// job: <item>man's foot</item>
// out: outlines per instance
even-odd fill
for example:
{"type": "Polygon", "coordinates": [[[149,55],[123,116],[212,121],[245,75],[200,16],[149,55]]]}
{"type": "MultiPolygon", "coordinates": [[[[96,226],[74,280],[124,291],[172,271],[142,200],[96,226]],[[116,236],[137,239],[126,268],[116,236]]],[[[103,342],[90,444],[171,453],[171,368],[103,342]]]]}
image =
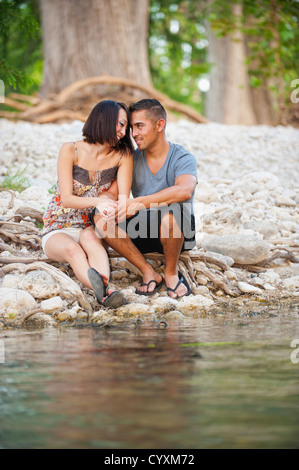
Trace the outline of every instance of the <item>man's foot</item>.
{"type": "Polygon", "coordinates": [[[180,271],[179,270],[177,275],[169,275],[165,274],[165,281],[167,288],[168,295],[172,298],[179,298],[181,297],[190,295],[191,291],[190,287],[186,279],[180,271]]]}
{"type": "Polygon", "coordinates": [[[159,274],[157,273],[153,270],[152,272],[148,272],[144,273],[143,278],[143,282],[136,291],[137,294],[142,295],[152,295],[159,290],[163,283],[163,277],[159,274]]]}
{"type": "Polygon", "coordinates": [[[161,287],[163,283],[163,278],[161,282],[158,282],[152,279],[147,283],[142,283],[140,287],[141,287],[145,286],[147,290],[146,291],[142,291],[138,289],[136,289],[136,294],[149,296],[155,294],[161,287]],[[154,289],[153,290],[149,290],[152,283],[153,283],[154,287],[154,289]]]}

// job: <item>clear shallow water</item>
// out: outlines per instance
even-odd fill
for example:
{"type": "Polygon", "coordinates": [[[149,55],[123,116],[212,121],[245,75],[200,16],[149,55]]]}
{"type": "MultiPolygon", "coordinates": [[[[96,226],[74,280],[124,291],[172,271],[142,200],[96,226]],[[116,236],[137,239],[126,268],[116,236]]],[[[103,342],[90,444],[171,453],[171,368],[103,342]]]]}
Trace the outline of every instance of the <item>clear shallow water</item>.
{"type": "Polygon", "coordinates": [[[171,322],[167,326],[149,319],[135,327],[131,321],[107,328],[63,326],[59,329],[19,330],[3,330],[0,335],[5,351],[4,363],[0,364],[0,448],[91,448],[114,449],[191,449],[214,448],[299,448],[299,363],[291,362],[291,341],[299,336],[299,310],[293,309],[286,313],[276,312],[239,316],[228,314],[171,322]]]}

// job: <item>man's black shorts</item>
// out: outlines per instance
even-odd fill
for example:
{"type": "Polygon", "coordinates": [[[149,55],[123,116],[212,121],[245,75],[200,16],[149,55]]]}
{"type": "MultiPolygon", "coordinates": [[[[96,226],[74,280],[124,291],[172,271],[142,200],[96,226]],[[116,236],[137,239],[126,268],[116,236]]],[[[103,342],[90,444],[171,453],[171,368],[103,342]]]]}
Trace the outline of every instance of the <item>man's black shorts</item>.
{"type": "MultiPolygon", "coordinates": [[[[160,239],[160,228],[163,215],[168,212],[173,214],[181,231],[184,235],[184,242],[182,247],[182,251],[186,250],[190,250],[196,245],[195,236],[195,218],[193,214],[190,214],[190,208],[187,203],[185,206],[184,203],[175,203],[170,205],[157,208],[142,210],[133,216],[118,224],[118,226],[128,234],[134,244],[139,250],[142,253],[156,252],[163,253],[163,248],[160,239]]],[[[94,226],[93,217],[96,212],[96,208],[91,215],[90,220],[94,226]]]]}

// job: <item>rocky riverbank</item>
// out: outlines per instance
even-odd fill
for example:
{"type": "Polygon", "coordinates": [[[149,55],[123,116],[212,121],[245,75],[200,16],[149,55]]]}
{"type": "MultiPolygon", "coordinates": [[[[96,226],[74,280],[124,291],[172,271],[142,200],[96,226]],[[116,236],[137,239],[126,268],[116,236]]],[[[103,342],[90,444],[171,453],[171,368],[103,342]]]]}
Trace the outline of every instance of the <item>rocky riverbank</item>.
{"type": "MultiPolygon", "coordinates": [[[[176,319],[216,313],[226,307],[240,311],[249,305],[273,304],[294,303],[299,295],[299,203],[298,165],[299,131],[290,127],[244,126],[226,126],[218,124],[198,125],[183,120],[169,123],[167,129],[168,139],[182,145],[196,156],[198,163],[198,182],[195,198],[195,206],[197,225],[197,247],[191,251],[192,267],[181,264],[192,286],[192,295],[179,300],[170,299],[164,289],[150,298],[136,295],[134,290],[141,280],[139,271],[123,258],[113,258],[111,279],[114,286],[123,291],[131,303],[114,311],[102,308],[96,302],[93,294],[77,282],[68,266],[45,262],[38,238],[39,220],[27,211],[39,214],[44,210],[51,196],[51,189],[56,181],[56,165],[59,149],[63,142],[81,139],[82,123],[38,125],[21,122],[14,123],[3,119],[0,123],[1,175],[2,180],[8,168],[14,171],[21,167],[30,181],[30,187],[20,192],[0,192],[0,327],[34,324],[58,325],[62,322],[90,322],[102,325],[128,318],[135,319],[150,315],[158,320],[176,319]],[[20,263],[20,257],[28,260],[20,263]]],[[[155,258],[152,262],[163,275],[163,261],[155,258]]]]}

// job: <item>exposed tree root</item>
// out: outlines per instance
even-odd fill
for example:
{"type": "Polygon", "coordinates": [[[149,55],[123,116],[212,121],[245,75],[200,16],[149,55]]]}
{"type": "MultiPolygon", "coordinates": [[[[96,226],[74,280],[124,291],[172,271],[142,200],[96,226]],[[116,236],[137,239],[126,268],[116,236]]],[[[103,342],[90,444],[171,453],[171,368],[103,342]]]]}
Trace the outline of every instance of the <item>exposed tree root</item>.
{"type": "MultiPolygon", "coordinates": [[[[91,305],[78,284],[60,270],[53,266],[44,262],[34,262],[27,265],[23,263],[12,263],[7,265],[0,268],[0,272],[2,275],[13,271],[17,271],[21,273],[26,273],[33,270],[43,270],[47,272],[58,282],[62,289],[63,297],[69,299],[74,300],[78,300],[79,303],[89,314],[92,310],[91,305]]],[[[0,259],[0,265],[1,263],[1,257],[0,259]]]]}
{"type": "Polygon", "coordinates": [[[43,99],[40,97],[33,97],[14,93],[5,98],[5,105],[6,105],[18,111],[0,111],[0,116],[9,119],[16,119],[39,123],[44,123],[79,120],[84,122],[92,108],[96,102],[106,98],[106,96],[99,96],[93,90],[88,94],[86,90],[99,85],[106,85],[128,89],[141,91],[147,96],[158,99],[166,108],[172,111],[180,113],[198,123],[208,123],[207,119],[192,108],[181,103],[174,101],[162,93],[154,89],[128,79],[102,75],[102,76],[91,77],[77,81],[71,84],[59,93],[47,99],[43,99]],[[80,101],[84,95],[84,104],[80,101]],[[89,105],[89,111],[87,111],[87,105],[89,105]]]}

